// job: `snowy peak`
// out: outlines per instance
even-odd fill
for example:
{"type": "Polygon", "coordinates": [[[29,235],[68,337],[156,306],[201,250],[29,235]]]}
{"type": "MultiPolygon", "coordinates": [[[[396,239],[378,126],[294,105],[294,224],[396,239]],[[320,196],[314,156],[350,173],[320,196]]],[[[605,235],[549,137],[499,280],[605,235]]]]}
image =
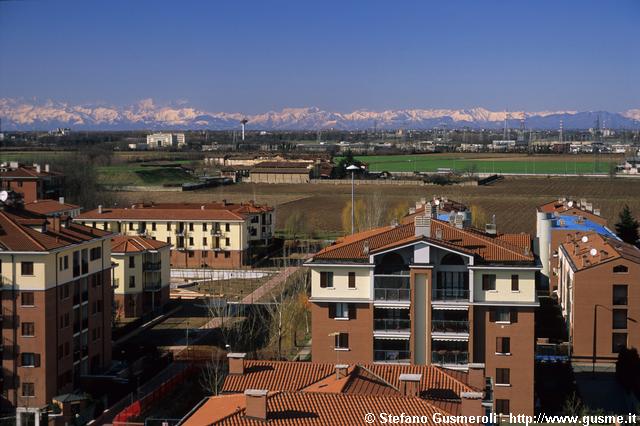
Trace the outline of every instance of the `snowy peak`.
{"type": "Polygon", "coordinates": [[[210,112],[189,106],[185,103],[165,105],[159,105],[152,99],[144,99],[132,105],[121,107],[105,105],[73,105],[55,101],[32,102],[16,99],[0,98],[0,116],[3,130],[47,130],[57,127],[68,127],[79,130],[128,130],[199,129],[225,130],[238,128],[240,120],[248,118],[248,129],[281,130],[315,130],[330,129],[357,130],[377,128],[382,129],[429,129],[437,126],[481,128],[501,128],[506,117],[510,126],[517,127],[523,118],[527,127],[539,129],[557,129],[561,120],[565,129],[593,127],[597,121],[607,128],[638,128],[640,124],[640,109],[632,109],[619,113],[600,111],[583,112],[573,111],[539,111],[535,112],[519,111],[493,111],[480,107],[465,109],[407,109],[376,111],[362,109],[344,113],[327,111],[315,107],[285,108],[280,111],[271,111],[260,114],[246,115],[240,113],[210,112]]]}

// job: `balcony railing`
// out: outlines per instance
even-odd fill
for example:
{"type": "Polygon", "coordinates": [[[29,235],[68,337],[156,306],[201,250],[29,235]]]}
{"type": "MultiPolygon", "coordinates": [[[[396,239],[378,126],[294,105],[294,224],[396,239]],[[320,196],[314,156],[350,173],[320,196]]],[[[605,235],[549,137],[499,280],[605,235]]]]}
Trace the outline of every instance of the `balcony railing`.
{"type": "Polygon", "coordinates": [[[223,232],[221,229],[213,229],[210,231],[211,235],[216,236],[222,236],[223,232]]]}
{"type": "Polygon", "coordinates": [[[432,363],[440,364],[445,365],[460,365],[468,363],[468,352],[458,351],[453,351],[442,350],[438,351],[432,351],[432,363]]]}
{"type": "Polygon", "coordinates": [[[402,301],[410,301],[410,276],[374,276],[374,296],[375,300],[402,301]]]}
{"type": "Polygon", "coordinates": [[[144,285],[144,290],[151,291],[155,291],[161,289],[161,282],[159,281],[152,281],[150,282],[145,282],[144,285]]]}
{"type": "Polygon", "coordinates": [[[469,321],[441,320],[433,320],[431,328],[432,332],[443,333],[469,333],[469,321]]]}
{"type": "Polygon", "coordinates": [[[404,350],[374,350],[374,362],[390,362],[409,363],[411,359],[410,351],[404,350]]]}
{"type": "Polygon", "coordinates": [[[387,331],[391,332],[396,331],[410,331],[411,323],[409,319],[374,319],[374,331],[387,331]]]}
{"type": "Polygon", "coordinates": [[[161,262],[157,261],[159,262],[144,262],[143,265],[143,270],[148,272],[159,271],[161,268],[161,262]]]}
{"type": "Polygon", "coordinates": [[[439,301],[457,301],[468,300],[469,296],[469,291],[467,288],[453,287],[445,287],[443,288],[434,288],[432,291],[432,299],[439,301]]]}

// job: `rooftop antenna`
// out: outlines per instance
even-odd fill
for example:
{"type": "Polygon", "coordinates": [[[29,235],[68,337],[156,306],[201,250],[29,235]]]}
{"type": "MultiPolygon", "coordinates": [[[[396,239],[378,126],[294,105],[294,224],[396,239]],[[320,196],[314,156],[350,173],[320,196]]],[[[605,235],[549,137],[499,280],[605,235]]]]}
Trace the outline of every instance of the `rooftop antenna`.
{"type": "Polygon", "coordinates": [[[241,138],[244,143],[245,137],[245,126],[248,122],[248,119],[244,118],[240,121],[241,125],[241,128],[242,134],[241,138]]]}

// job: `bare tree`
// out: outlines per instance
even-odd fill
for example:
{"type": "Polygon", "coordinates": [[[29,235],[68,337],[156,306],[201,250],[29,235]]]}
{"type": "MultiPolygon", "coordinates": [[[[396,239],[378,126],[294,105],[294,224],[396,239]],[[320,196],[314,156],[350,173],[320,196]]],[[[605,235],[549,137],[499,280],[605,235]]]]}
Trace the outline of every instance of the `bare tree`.
{"type": "Polygon", "coordinates": [[[223,386],[224,380],[228,372],[228,364],[216,351],[212,351],[210,359],[205,363],[199,381],[200,385],[205,392],[215,396],[220,394],[223,386]]]}

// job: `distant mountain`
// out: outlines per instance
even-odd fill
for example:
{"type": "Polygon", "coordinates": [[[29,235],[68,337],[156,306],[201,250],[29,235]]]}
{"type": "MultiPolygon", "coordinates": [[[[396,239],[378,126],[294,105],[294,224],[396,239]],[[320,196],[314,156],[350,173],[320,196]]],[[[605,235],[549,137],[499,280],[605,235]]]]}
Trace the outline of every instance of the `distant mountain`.
{"type": "MultiPolygon", "coordinates": [[[[221,130],[238,129],[240,120],[246,117],[249,121],[247,128],[251,130],[313,130],[336,129],[344,130],[383,129],[428,129],[440,126],[451,128],[496,129],[503,127],[506,113],[487,110],[483,108],[461,109],[411,109],[378,111],[358,110],[347,113],[330,112],[313,107],[303,108],[291,108],[246,116],[240,113],[208,112],[184,105],[164,106],[156,105],[151,99],[143,100],[134,105],[123,107],[96,105],[72,105],[65,103],[49,101],[40,103],[0,97],[0,116],[3,130],[48,130],[58,127],[67,127],[77,130],[135,130],[202,129],[221,130]]],[[[623,112],[591,111],[587,112],[569,111],[508,112],[509,127],[519,127],[522,116],[526,117],[526,127],[537,129],[558,129],[562,119],[564,129],[584,129],[593,128],[598,119],[603,127],[615,129],[636,129],[640,127],[640,109],[633,109],[623,112]]]]}

